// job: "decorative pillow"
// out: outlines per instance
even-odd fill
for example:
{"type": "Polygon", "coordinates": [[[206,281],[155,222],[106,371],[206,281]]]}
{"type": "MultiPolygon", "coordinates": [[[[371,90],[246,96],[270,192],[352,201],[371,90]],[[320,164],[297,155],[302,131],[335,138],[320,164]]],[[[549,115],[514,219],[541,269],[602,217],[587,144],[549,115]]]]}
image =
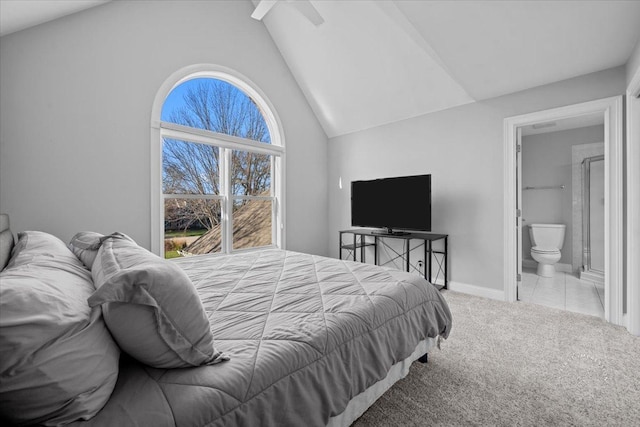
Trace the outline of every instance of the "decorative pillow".
{"type": "Polygon", "coordinates": [[[145,364],[159,368],[178,368],[214,364],[229,358],[215,350],[209,322],[194,285],[178,266],[151,253],[138,245],[125,235],[116,233],[103,241],[93,266],[92,273],[97,290],[88,300],[90,306],[102,305],[104,317],[108,327],[121,349],[145,364]]]}
{"type": "Polygon", "coordinates": [[[103,407],[111,395],[117,379],[120,351],[107,330],[98,307],[91,309],[85,301],[95,290],[90,273],[62,241],[46,233],[28,231],[19,234],[14,253],[6,269],[0,273],[0,401],[0,419],[17,424],[57,425],[91,418],[103,407]]]}
{"type": "Polygon", "coordinates": [[[69,247],[74,254],[78,257],[89,270],[91,270],[101,244],[102,244],[102,240],[105,236],[99,233],[88,231],[82,231],[73,236],[70,242],[69,247]]]}

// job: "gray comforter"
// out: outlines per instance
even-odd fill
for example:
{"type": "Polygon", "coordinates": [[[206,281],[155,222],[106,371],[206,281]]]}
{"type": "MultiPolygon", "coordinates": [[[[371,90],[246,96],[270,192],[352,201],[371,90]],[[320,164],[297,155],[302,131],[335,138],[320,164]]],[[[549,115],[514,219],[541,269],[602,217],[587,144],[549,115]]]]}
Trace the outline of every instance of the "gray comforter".
{"type": "Polygon", "coordinates": [[[365,264],[279,250],[266,250],[227,256],[198,256],[176,260],[196,285],[210,320],[216,347],[230,356],[232,360],[216,365],[185,369],[162,370],[144,366],[123,355],[118,383],[111,398],[103,410],[93,419],[77,425],[183,426],[325,426],[330,417],[341,413],[350,399],[384,377],[393,364],[409,356],[419,341],[427,337],[448,336],[451,326],[451,315],[445,300],[433,286],[418,276],[365,264]]]}

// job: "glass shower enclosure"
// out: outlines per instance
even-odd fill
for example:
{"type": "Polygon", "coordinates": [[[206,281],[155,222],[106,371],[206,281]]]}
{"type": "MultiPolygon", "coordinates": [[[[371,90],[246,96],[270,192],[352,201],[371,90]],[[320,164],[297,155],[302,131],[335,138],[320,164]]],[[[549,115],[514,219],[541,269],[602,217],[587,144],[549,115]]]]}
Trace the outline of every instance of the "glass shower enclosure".
{"type": "Polygon", "coordinates": [[[599,282],[604,282],[604,256],[605,244],[604,240],[605,218],[604,163],[604,154],[585,158],[582,162],[582,267],[579,277],[599,282]]]}

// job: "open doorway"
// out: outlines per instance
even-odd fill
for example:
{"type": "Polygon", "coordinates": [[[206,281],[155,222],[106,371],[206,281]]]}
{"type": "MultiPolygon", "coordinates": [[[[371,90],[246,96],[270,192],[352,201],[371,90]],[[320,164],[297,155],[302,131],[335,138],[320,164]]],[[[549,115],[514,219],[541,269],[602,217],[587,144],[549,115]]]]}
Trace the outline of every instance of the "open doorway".
{"type": "Polygon", "coordinates": [[[523,172],[517,174],[517,192],[522,198],[518,207],[521,211],[520,245],[522,265],[521,279],[518,284],[518,300],[531,303],[604,318],[604,233],[605,229],[604,128],[604,113],[595,113],[519,127],[521,134],[520,149],[516,154],[522,157],[518,164],[523,172]]]}
{"type": "Polygon", "coordinates": [[[622,224],[622,207],[623,201],[622,186],[622,97],[613,97],[509,118],[505,119],[504,156],[504,206],[505,266],[504,287],[506,301],[516,301],[518,294],[518,279],[522,279],[522,233],[523,229],[522,216],[522,194],[517,175],[522,171],[518,167],[518,146],[522,137],[522,131],[525,127],[538,124],[596,115],[601,116],[604,124],[604,150],[605,202],[604,213],[605,219],[604,242],[604,319],[616,324],[622,324],[623,307],[622,290],[622,224]]]}

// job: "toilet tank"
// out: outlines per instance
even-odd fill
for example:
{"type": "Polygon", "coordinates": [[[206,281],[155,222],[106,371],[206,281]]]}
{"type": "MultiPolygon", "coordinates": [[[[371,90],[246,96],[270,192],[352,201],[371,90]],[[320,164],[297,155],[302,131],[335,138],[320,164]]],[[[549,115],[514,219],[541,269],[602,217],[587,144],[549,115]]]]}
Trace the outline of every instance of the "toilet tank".
{"type": "Polygon", "coordinates": [[[562,224],[530,224],[530,235],[532,242],[532,246],[536,246],[541,248],[545,248],[554,249],[552,248],[562,249],[564,241],[566,225],[562,224]]]}

